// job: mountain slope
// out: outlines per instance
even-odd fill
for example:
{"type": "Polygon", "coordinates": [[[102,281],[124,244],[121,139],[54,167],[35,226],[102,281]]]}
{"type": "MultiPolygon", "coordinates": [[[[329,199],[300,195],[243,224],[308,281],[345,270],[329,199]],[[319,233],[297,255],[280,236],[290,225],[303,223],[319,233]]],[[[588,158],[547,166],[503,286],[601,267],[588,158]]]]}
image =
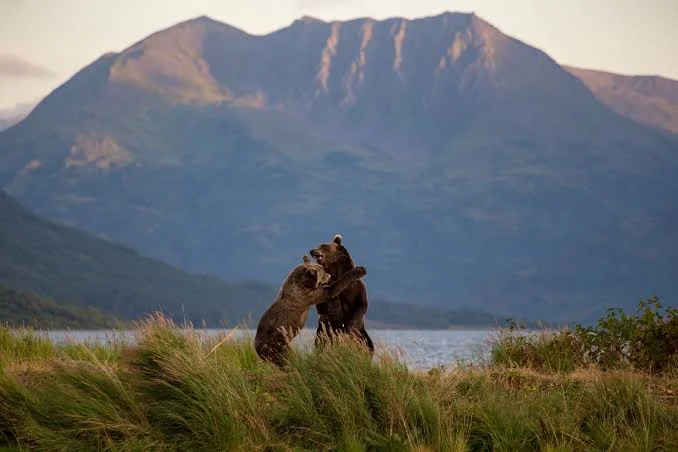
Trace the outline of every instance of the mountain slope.
{"type": "Polygon", "coordinates": [[[114,328],[120,326],[120,322],[110,315],[106,315],[94,308],[90,307],[85,308],[72,306],[64,306],[48,298],[42,297],[34,293],[14,290],[0,283],[0,325],[26,326],[44,329],[56,329],[77,328],[81,329],[104,328],[114,328]]]}
{"type": "Polygon", "coordinates": [[[544,53],[507,36],[474,15],[449,13],[421,19],[357,20],[327,23],[306,17],[274,33],[258,37],[202,16],[163,30],[119,53],[104,55],[51,94],[24,121],[0,135],[0,183],[38,212],[108,237],[189,270],[229,277],[279,282],[305,251],[340,231],[358,263],[368,266],[370,291],[375,296],[457,308],[467,306],[506,315],[575,320],[596,317],[606,305],[635,306],[636,300],[655,291],[666,297],[678,295],[678,234],[673,226],[678,218],[678,142],[674,137],[618,115],[597,100],[588,88],[544,53]]]}
{"type": "Polygon", "coordinates": [[[18,289],[31,290],[83,308],[95,307],[124,319],[135,319],[144,313],[159,309],[178,318],[199,322],[204,320],[215,326],[222,322],[238,322],[252,312],[257,313],[268,305],[274,294],[272,288],[257,284],[227,284],[214,278],[192,275],[165,264],[144,257],[128,248],[90,236],[83,232],[40,219],[25,209],[4,193],[0,191],[0,281],[18,289]]]}
{"type": "Polygon", "coordinates": [[[568,71],[583,81],[593,92],[600,101],[616,112],[642,123],[661,128],[673,133],[678,133],[678,81],[656,76],[627,76],[605,72],[569,67],[565,67],[568,71]]]}

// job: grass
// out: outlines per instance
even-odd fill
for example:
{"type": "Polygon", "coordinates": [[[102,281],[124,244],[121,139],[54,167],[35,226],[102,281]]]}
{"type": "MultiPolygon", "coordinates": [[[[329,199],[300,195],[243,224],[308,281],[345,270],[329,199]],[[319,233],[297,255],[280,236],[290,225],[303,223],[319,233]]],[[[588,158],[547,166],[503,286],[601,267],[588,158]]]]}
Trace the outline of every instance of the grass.
{"type": "Polygon", "coordinates": [[[425,372],[409,370],[395,351],[371,358],[351,341],[342,342],[318,354],[311,348],[294,348],[288,368],[281,370],[258,359],[249,337],[237,339],[226,332],[220,337],[207,338],[198,330],[184,330],[159,315],[137,324],[135,345],[117,342],[109,346],[74,344],[55,345],[30,330],[12,331],[0,328],[0,450],[263,450],[380,451],[544,450],[557,451],[616,450],[676,450],[678,446],[678,410],[676,374],[669,371],[653,374],[630,370],[601,370],[593,367],[550,370],[500,364],[495,358],[487,363],[438,368],[425,372]]]}

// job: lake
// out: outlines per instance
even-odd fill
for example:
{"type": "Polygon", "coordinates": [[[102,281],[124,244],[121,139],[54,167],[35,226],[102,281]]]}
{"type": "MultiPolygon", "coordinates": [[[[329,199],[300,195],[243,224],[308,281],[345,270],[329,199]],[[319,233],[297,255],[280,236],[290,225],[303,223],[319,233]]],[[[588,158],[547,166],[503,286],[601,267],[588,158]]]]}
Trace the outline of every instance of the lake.
{"type": "MultiPolygon", "coordinates": [[[[374,329],[369,332],[375,343],[377,354],[387,351],[398,353],[411,368],[424,369],[453,363],[458,360],[471,361],[487,355],[488,349],[488,340],[496,334],[496,329],[415,330],[398,330],[374,329]]],[[[130,331],[107,331],[103,330],[81,331],[59,331],[55,330],[47,333],[52,340],[58,343],[69,341],[95,343],[106,343],[112,340],[122,340],[134,342],[134,333],[130,331]]],[[[312,345],[316,330],[304,329],[294,341],[295,346],[307,346],[312,345]]],[[[241,339],[249,335],[250,341],[254,336],[254,330],[236,330],[233,337],[241,339]]],[[[198,330],[207,336],[219,334],[229,330],[217,329],[198,330]]]]}

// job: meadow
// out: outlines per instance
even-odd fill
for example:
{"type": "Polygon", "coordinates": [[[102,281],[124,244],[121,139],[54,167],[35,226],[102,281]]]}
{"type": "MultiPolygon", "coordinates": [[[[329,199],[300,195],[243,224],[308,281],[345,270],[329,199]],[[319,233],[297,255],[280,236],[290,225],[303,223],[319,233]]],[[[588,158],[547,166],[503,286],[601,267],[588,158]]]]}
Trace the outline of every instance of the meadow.
{"type": "Polygon", "coordinates": [[[676,363],[676,311],[652,300],[642,303],[636,316],[612,311],[595,326],[525,336],[517,324],[499,331],[487,360],[419,371],[408,369],[397,349],[371,358],[355,343],[345,339],[319,353],[311,348],[295,348],[284,370],[261,361],[254,351],[251,338],[236,339],[232,334],[206,338],[199,329],[187,329],[158,314],[137,323],[135,344],[86,345],[77,343],[56,345],[34,331],[0,328],[0,450],[41,450],[68,451],[91,450],[202,450],[439,451],[524,450],[573,451],[601,450],[630,451],[678,450],[678,367],[676,363]]]}

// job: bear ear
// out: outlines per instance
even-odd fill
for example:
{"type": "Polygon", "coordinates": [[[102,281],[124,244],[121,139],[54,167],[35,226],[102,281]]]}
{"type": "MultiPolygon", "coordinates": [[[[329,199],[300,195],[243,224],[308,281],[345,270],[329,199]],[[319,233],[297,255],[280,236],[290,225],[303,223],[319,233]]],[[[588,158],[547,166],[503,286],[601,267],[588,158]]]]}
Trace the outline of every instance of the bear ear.
{"type": "Polygon", "coordinates": [[[303,258],[303,262],[305,263],[309,263],[310,261],[310,257],[306,255],[304,255],[303,258]]]}
{"type": "Polygon", "coordinates": [[[342,235],[338,234],[336,234],[333,239],[333,242],[338,245],[341,245],[343,240],[343,239],[342,235]]]}

